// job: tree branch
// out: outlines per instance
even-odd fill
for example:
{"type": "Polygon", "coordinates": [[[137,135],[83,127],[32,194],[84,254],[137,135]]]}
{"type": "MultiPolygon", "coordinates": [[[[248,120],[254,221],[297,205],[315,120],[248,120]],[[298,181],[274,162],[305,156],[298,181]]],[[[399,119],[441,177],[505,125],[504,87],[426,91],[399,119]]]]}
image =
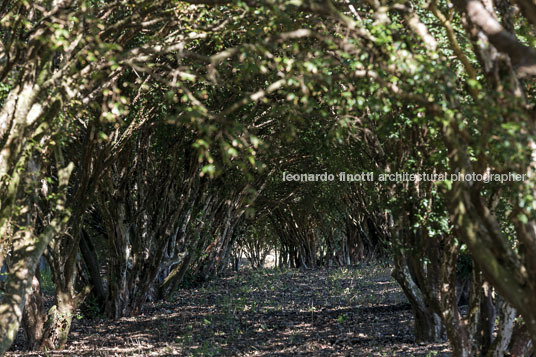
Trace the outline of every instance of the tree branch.
{"type": "Polygon", "coordinates": [[[481,2],[475,0],[463,1],[457,0],[455,4],[458,10],[466,14],[471,22],[478,26],[487,37],[492,45],[499,51],[506,54],[510,57],[512,64],[520,76],[536,76],[536,49],[525,45],[515,38],[515,36],[504,29],[500,23],[485,9],[481,2]]]}

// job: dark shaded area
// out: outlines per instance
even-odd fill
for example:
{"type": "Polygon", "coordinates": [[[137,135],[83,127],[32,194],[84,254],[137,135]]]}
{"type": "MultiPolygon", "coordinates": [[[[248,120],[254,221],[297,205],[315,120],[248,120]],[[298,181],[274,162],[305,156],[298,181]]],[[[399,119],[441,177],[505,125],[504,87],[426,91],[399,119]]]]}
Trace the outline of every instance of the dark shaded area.
{"type": "Polygon", "coordinates": [[[294,355],[325,356],[332,355],[355,356],[377,356],[394,355],[405,356],[449,355],[446,344],[419,345],[414,342],[411,310],[401,290],[390,276],[390,269],[371,266],[363,268],[312,270],[249,270],[210,281],[199,287],[177,291],[170,300],[146,306],[140,316],[115,321],[82,319],[74,322],[67,350],[49,353],[50,356],[69,355],[97,356],[120,355],[241,355],[289,356],[294,355]]]}

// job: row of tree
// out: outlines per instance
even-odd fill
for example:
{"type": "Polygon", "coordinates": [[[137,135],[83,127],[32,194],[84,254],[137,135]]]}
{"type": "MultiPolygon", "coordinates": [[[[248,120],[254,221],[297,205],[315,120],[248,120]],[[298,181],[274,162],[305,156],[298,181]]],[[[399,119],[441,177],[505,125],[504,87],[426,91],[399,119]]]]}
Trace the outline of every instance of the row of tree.
{"type": "Polygon", "coordinates": [[[0,299],[0,355],[10,347],[22,321],[28,348],[62,348],[67,341],[73,314],[91,300],[101,313],[111,318],[137,314],[148,300],[167,297],[187,278],[204,280],[223,272],[236,250],[244,247],[258,266],[268,241],[279,250],[280,264],[305,267],[352,264],[378,256],[393,261],[394,275],[414,308],[416,340],[435,341],[447,335],[456,356],[501,355],[506,349],[517,355],[529,354],[536,337],[536,236],[534,177],[534,78],[536,71],[536,7],[530,0],[466,1],[334,1],[116,0],[0,0],[0,265],[8,268],[0,299]],[[352,182],[283,182],[282,173],[375,172],[519,173],[528,175],[524,182],[489,183],[465,181],[352,182]],[[44,311],[39,284],[39,261],[43,255],[50,266],[56,291],[54,308],[44,311]],[[459,304],[469,304],[468,313],[462,313],[459,304]]]}

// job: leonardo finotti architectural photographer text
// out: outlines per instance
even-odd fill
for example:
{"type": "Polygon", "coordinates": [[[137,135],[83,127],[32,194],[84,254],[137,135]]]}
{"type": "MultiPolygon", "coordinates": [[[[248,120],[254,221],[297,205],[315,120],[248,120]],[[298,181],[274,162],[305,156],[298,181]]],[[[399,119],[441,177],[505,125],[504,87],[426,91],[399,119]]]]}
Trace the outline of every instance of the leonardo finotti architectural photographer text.
{"type": "Polygon", "coordinates": [[[448,181],[463,181],[470,182],[481,181],[485,183],[494,182],[518,182],[527,180],[526,174],[510,173],[493,173],[487,172],[483,174],[475,173],[468,173],[464,174],[460,173],[451,174],[445,173],[412,173],[404,172],[376,174],[372,172],[351,173],[341,172],[337,174],[327,173],[293,173],[283,172],[283,182],[327,182],[335,181],[344,182],[358,182],[363,181],[368,182],[375,181],[384,182],[431,181],[435,182],[448,181]]]}

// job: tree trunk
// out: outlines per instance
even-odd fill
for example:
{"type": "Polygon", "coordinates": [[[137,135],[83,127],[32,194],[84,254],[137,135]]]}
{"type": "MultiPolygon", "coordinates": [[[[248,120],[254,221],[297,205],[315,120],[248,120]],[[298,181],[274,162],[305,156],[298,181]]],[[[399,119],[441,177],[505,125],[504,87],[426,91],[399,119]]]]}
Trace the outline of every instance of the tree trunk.
{"type": "Polygon", "coordinates": [[[438,315],[427,308],[424,309],[420,306],[412,307],[414,315],[415,321],[415,338],[417,343],[426,342],[438,342],[442,341],[443,337],[443,327],[441,319],[438,315]]]}
{"type": "Polygon", "coordinates": [[[484,279],[482,273],[479,269],[477,264],[473,263],[472,278],[470,296],[470,312],[468,317],[470,329],[469,333],[476,349],[475,353],[482,355],[486,355],[491,345],[493,337],[493,332],[495,324],[495,310],[491,295],[491,286],[484,279]]]}
{"type": "Polygon", "coordinates": [[[49,311],[47,316],[46,331],[45,336],[43,340],[42,347],[51,350],[63,348],[66,344],[72,321],[72,315],[74,311],[75,305],[72,298],[72,294],[68,292],[62,291],[57,288],[56,295],[57,302],[49,311]]]}
{"type": "Polygon", "coordinates": [[[488,356],[493,357],[500,357],[504,356],[507,351],[511,341],[515,323],[515,319],[517,315],[516,310],[507,302],[501,297],[496,297],[500,300],[498,304],[498,310],[499,318],[497,332],[495,339],[489,350],[488,356]]]}
{"type": "Polygon", "coordinates": [[[456,287],[456,281],[457,277],[456,272],[459,247],[454,238],[449,236],[446,239],[441,270],[441,276],[440,307],[442,316],[446,329],[449,341],[452,346],[454,356],[468,357],[473,355],[473,347],[469,338],[468,330],[459,310],[457,302],[458,301],[456,287]]]}
{"type": "Polygon", "coordinates": [[[22,325],[25,337],[24,349],[29,350],[35,350],[39,349],[43,337],[45,320],[45,314],[44,305],[41,293],[40,284],[38,277],[40,273],[38,264],[35,274],[32,279],[31,287],[27,297],[22,320],[22,325]]]}
{"type": "Polygon", "coordinates": [[[26,300],[27,292],[31,285],[40,257],[48,242],[51,236],[36,237],[29,231],[18,231],[12,242],[13,246],[12,254],[10,258],[13,263],[10,268],[10,273],[5,285],[4,294],[0,308],[0,355],[2,355],[8,350],[12,343],[18,330],[26,300]]]}
{"type": "Polygon", "coordinates": [[[493,333],[495,325],[495,321],[496,313],[491,294],[492,288],[488,282],[484,281],[482,285],[482,291],[483,297],[481,301],[481,306],[480,323],[479,321],[480,329],[479,337],[480,354],[485,355],[488,351],[492,343],[493,337],[493,333]]]}
{"type": "Polygon", "coordinates": [[[426,304],[422,293],[414,281],[406,266],[396,266],[393,271],[392,275],[402,288],[412,307],[415,321],[415,334],[416,342],[438,342],[442,340],[443,328],[441,318],[426,304]]]}
{"type": "Polygon", "coordinates": [[[85,230],[82,230],[82,236],[80,242],[80,251],[84,260],[87,270],[89,275],[90,281],[93,287],[93,292],[95,296],[100,303],[103,303],[106,297],[106,295],[102,279],[100,272],[100,265],[93,245],[90,238],[85,230]]]}
{"type": "Polygon", "coordinates": [[[108,265],[108,291],[105,309],[107,315],[112,318],[119,318],[129,314],[128,307],[128,303],[130,299],[127,276],[128,272],[128,261],[130,257],[131,248],[130,244],[130,231],[127,225],[125,204],[122,202],[116,202],[110,210],[105,210],[105,219],[106,229],[108,233],[109,250],[108,265]]]}
{"type": "Polygon", "coordinates": [[[533,344],[525,324],[515,323],[512,335],[512,340],[510,344],[510,352],[512,357],[528,357],[533,356],[533,344]]]}

